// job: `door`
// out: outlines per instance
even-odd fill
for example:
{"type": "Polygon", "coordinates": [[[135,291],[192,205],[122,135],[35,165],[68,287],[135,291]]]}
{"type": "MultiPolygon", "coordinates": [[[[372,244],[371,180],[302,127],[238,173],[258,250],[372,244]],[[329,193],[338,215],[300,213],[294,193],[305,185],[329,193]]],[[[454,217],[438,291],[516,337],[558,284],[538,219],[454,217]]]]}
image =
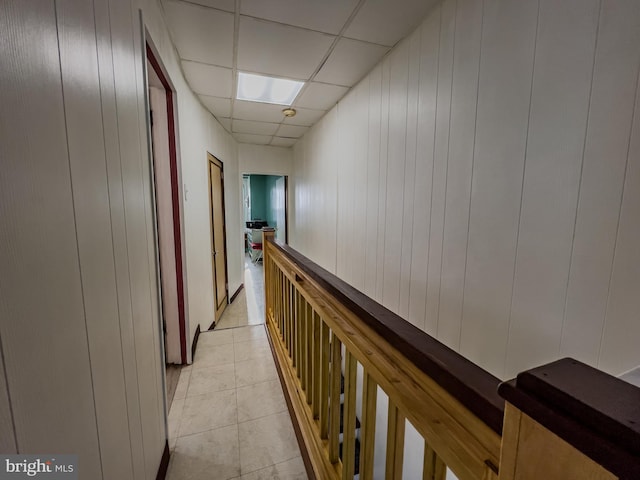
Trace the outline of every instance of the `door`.
{"type": "Polygon", "coordinates": [[[210,195],[211,228],[212,232],[212,263],[214,286],[215,315],[214,323],[217,323],[227,304],[227,277],[224,202],[223,167],[222,163],[210,154],[208,154],[210,195]]]}

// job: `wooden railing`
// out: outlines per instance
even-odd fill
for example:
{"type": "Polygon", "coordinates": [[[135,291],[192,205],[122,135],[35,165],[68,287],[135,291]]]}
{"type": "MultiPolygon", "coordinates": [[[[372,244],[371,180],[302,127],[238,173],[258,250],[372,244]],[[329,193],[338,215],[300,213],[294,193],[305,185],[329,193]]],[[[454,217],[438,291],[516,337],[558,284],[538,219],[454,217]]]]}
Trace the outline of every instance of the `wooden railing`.
{"type": "MultiPolygon", "coordinates": [[[[414,475],[416,459],[404,460],[405,425],[408,420],[424,440],[424,456],[419,468],[423,479],[444,480],[447,467],[461,480],[562,479],[636,478],[640,468],[636,450],[625,453],[614,445],[594,461],[592,449],[571,445],[558,436],[558,429],[544,424],[550,421],[562,423],[562,417],[570,414],[553,410],[546,401],[531,400],[544,382],[525,381],[526,392],[514,382],[499,387],[509,404],[498,394],[499,380],[321,268],[288,246],[275,243],[272,232],[263,232],[266,322],[272,348],[309,476],[319,479],[353,479],[356,472],[361,480],[376,478],[401,479],[405,464],[410,464],[414,475]],[[548,456],[561,451],[570,462],[556,461],[552,469],[544,458],[534,458],[538,451],[548,456]],[[379,411],[378,398],[388,398],[385,415],[379,411]],[[387,447],[376,448],[381,435],[387,447]],[[536,433],[546,433],[531,443],[536,433]],[[386,416],[386,426],[379,423],[386,416]]],[[[564,361],[547,371],[574,367],[575,361],[564,361]]],[[[640,432],[627,429],[627,437],[638,440],[640,432]]],[[[624,413],[640,417],[640,411],[624,413]]],[[[595,434],[590,441],[603,440],[595,434]]]]}

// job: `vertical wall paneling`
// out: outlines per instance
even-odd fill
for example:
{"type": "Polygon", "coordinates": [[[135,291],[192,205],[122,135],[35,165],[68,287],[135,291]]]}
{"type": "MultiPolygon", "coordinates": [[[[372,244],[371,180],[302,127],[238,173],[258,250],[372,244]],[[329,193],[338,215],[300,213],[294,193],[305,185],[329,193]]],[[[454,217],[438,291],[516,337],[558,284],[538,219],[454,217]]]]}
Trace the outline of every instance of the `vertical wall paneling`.
{"type": "Polygon", "coordinates": [[[437,92],[437,73],[440,31],[440,7],[438,6],[428,17],[420,28],[421,44],[419,63],[418,111],[416,149],[416,166],[414,181],[414,209],[412,236],[412,261],[408,320],[421,329],[425,329],[426,294],[427,288],[427,269],[430,231],[431,195],[437,92]]]}
{"type": "Polygon", "coordinates": [[[84,474],[90,478],[101,478],[98,439],[86,332],[68,155],[54,2],[28,3],[7,0],[0,16],[3,47],[0,51],[3,73],[0,77],[0,102],[7,115],[0,116],[0,196],[0,293],[0,326],[7,383],[11,397],[18,450],[22,452],[78,453],[84,474]],[[73,401],[69,401],[69,391],[74,392],[73,401]]]}
{"type": "Polygon", "coordinates": [[[413,226],[416,207],[414,203],[414,180],[416,172],[416,147],[418,112],[418,97],[420,68],[420,53],[421,41],[420,30],[416,30],[408,39],[409,57],[409,66],[407,92],[407,113],[405,142],[406,146],[405,151],[405,168],[403,186],[403,210],[401,242],[400,288],[399,305],[399,313],[403,318],[407,318],[409,310],[412,255],[413,226]]]}
{"type": "Polygon", "coordinates": [[[387,189],[388,151],[388,138],[390,123],[389,115],[390,107],[390,59],[388,55],[383,60],[381,64],[382,73],[381,94],[381,114],[380,143],[378,190],[379,194],[378,205],[378,219],[377,242],[378,252],[382,253],[377,257],[376,282],[376,290],[374,298],[379,302],[383,304],[383,298],[385,267],[385,261],[387,249],[385,241],[385,236],[387,213],[387,189]]]}
{"type": "Polygon", "coordinates": [[[467,244],[475,129],[482,26],[483,1],[471,0],[458,0],[456,16],[455,49],[454,53],[450,124],[444,223],[443,227],[442,264],[437,332],[437,338],[451,348],[458,349],[459,345],[462,316],[462,306],[467,244]]]}
{"type": "Polygon", "coordinates": [[[128,428],[125,386],[124,382],[112,240],[102,121],[93,4],[74,0],[59,0],[57,4],[59,44],[71,175],[86,323],[102,468],[104,478],[133,478],[128,428]]]}
{"type": "Polygon", "coordinates": [[[599,354],[599,367],[613,373],[620,373],[637,366],[640,362],[636,353],[638,349],[637,340],[640,336],[640,322],[638,322],[638,313],[640,309],[640,263],[640,192],[640,97],[637,85],[635,94],[636,100],[626,170],[611,281],[610,283],[605,326],[599,354]]]}
{"type": "Polygon", "coordinates": [[[126,389],[126,402],[130,444],[134,478],[139,479],[145,478],[141,420],[138,384],[138,374],[134,338],[130,281],[125,218],[125,211],[122,174],[114,73],[114,67],[111,37],[109,4],[105,2],[94,2],[97,44],[97,54],[101,93],[104,144],[105,148],[107,182],[108,182],[114,261],[118,300],[120,337],[121,341],[123,370],[126,389]]]}
{"type": "Polygon", "coordinates": [[[386,191],[386,205],[385,240],[383,304],[392,311],[397,312],[399,308],[402,222],[406,140],[407,104],[407,98],[409,46],[405,40],[389,56],[390,73],[389,96],[389,116],[387,174],[386,191]]]}
{"type": "Polygon", "coordinates": [[[510,377],[527,368],[532,363],[541,364],[557,359],[564,308],[575,213],[582,158],[599,10],[599,1],[567,0],[559,1],[541,0],[539,17],[524,179],[510,323],[506,376],[510,377]]]}
{"type": "Polygon", "coordinates": [[[443,245],[443,229],[445,210],[445,200],[447,180],[450,120],[452,89],[454,49],[456,25],[456,6],[457,0],[445,0],[442,5],[438,64],[434,158],[431,191],[431,207],[429,239],[429,252],[428,256],[425,329],[435,335],[437,331],[439,308],[441,267],[443,245]]]}
{"type": "Polygon", "coordinates": [[[364,293],[371,297],[375,297],[376,288],[377,260],[381,254],[377,232],[379,198],[381,194],[378,189],[380,173],[380,152],[379,147],[381,123],[381,67],[376,67],[365,81],[369,88],[368,143],[366,165],[366,184],[367,188],[366,209],[366,221],[363,241],[365,245],[364,280],[364,293]]]}
{"type": "Polygon", "coordinates": [[[355,159],[357,146],[354,133],[355,125],[358,120],[356,109],[356,94],[353,89],[346,97],[338,110],[338,163],[341,167],[337,176],[338,190],[337,200],[341,207],[337,212],[337,274],[348,282],[353,284],[353,272],[354,266],[353,257],[356,235],[353,223],[353,212],[354,208],[356,177],[355,159]]]}
{"type": "Polygon", "coordinates": [[[636,90],[640,49],[640,3],[632,0],[622,1],[603,0],[600,18],[587,131],[571,261],[561,350],[563,355],[569,355],[592,364],[597,362],[605,316],[616,237],[634,104],[632,100],[636,90]]]}
{"type": "Polygon", "coordinates": [[[484,8],[474,165],[468,247],[460,351],[473,361],[479,363],[498,376],[503,375],[507,339],[520,205],[527,130],[528,126],[534,51],[539,2],[513,2],[504,0],[487,0],[484,8]]]}
{"type": "Polygon", "coordinates": [[[366,231],[367,185],[366,179],[367,169],[368,135],[369,97],[369,91],[368,82],[362,82],[353,89],[356,99],[355,111],[356,115],[354,138],[356,144],[354,181],[352,190],[355,195],[351,217],[354,233],[351,242],[354,246],[352,258],[353,266],[353,285],[360,290],[364,290],[365,282],[365,267],[366,231]]]}
{"type": "Polygon", "coordinates": [[[110,2],[113,46],[113,57],[121,157],[125,220],[133,317],[133,328],[138,376],[138,385],[146,476],[149,477],[157,468],[155,442],[157,434],[157,415],[155,367],[152,328],[155,327],[150,306],[148,244],[146,225],[146,215],[143,182],[142,163],[145,159],[140,158],[141,146],[138,112],[138,95],[136,81],[136,61],[134,51],[134,28],[130,5],[122,2],[110,2]]]}
{"type": "MultiPolygon", "coordinates": [[[[364,292],[499,377],[569,354],[616,374],[640,363],[640,351],[631,344],[636,327],[638,272],[637,151],[637,111],[634,118],[640,57],[640,4],[633,0],[573,0],[516,2],[508,0],[446,0],[431,10],[418,29],[402,41],[356,88],[303,137],[304,150],[295,147],[293,168],[301,190],[316,191],[333,185],[327,179],[344,175],[355,184],[325,208],[320,201],[297,206],[294,239],[314,261],[325,257],[323,247],[312,240],[321,237],[323,226],[305,219],[320,216],[325,224],[335,224],[338,211],[359,231],[365,220],[364,292]],[[333,161],[339,138],[342,151],[354,152],[358,174],[333,161]],[[367,121],[366,166],[361,166],[363,150],[359,123],[367,121]],[[366,190],[365,206],[357,193],[366,190]]],[[[350,247],[343,244],[335,270],[359,287],[363,275],[362,258],[346,255],[350,247]]]]}
{"type": "MultiPolygon", "coordinates": [[[[146,237],[149,281],[149,303],[151,307],[151,321],[147,326],[151,333],[150,338],[149,353],[152,357],[154,369],[148,373],[154,375],[155,387],[152,393],[155,398],[155,418],[157,429],[153,442],[150,446],[152,455],[154,454],[151,465],[160,465],[165,444],[168,437],[166,424],[168,410],[165,405],[166,395],[164,380],[165,359],[164,348],[164,340],[159,336],[163,329],[161,314],[162,310],[162,303],[160,283],[159,254],[153,171],[153,161],[151,153],[151,127],[149,117],[150,105],[147,86],[148,82],[146,68],[147,64],[143,22],[141,11],[132,5],[131,12],[133,31],[133,46],[138,104],[138,124],[143,193],[144,197],[146,237]]],[[[239,201],[232,204],[237,205],[239,201]]]]}

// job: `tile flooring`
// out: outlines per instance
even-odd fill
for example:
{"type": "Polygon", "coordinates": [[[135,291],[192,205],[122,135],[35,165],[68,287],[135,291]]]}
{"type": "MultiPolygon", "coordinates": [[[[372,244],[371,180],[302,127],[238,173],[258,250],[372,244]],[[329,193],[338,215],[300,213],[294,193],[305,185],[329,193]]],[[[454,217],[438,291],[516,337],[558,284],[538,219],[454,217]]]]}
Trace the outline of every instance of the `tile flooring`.
{"type": "Polygon", "coordinates": [[[294,480],[307,478],[297,442],[269,346],[264,325],[264,305],[262,289],[262,267],[248,263],[245,273],[245,289],[227,309],[215,330],[202,333],[199,339],[194,364],[182,369],[169,416],[169,441],[172,454],[166,480],[216,480],[237,479],[248,480],[283,479],[294,480]]]}

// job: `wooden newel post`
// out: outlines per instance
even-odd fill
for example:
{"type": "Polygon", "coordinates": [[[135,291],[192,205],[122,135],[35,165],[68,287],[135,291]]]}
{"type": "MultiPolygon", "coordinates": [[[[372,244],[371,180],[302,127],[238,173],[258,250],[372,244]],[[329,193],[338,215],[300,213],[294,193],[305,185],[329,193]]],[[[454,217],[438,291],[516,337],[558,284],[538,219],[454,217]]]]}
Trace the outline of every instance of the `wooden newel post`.
{"type": "Polygon", "coordinates": [[[506,402],[499,474],[499,480],[581,480],[640,479],[640,389],[632,385],[572,359],[568,358],[519,374],[517,379],[500,384],[499,392],[506,402]]]}
{"type": "Polygon", "coordinates": [[[274,296],[274,283],[273,272],[270,267],[269,258],[269,247],[268,243],[275,240],[275,229],[266,227],[262,229],[263,270],[264,280],[265,310],[265,325],[268,321],[268,312],[273,308],[274,296]]]}

